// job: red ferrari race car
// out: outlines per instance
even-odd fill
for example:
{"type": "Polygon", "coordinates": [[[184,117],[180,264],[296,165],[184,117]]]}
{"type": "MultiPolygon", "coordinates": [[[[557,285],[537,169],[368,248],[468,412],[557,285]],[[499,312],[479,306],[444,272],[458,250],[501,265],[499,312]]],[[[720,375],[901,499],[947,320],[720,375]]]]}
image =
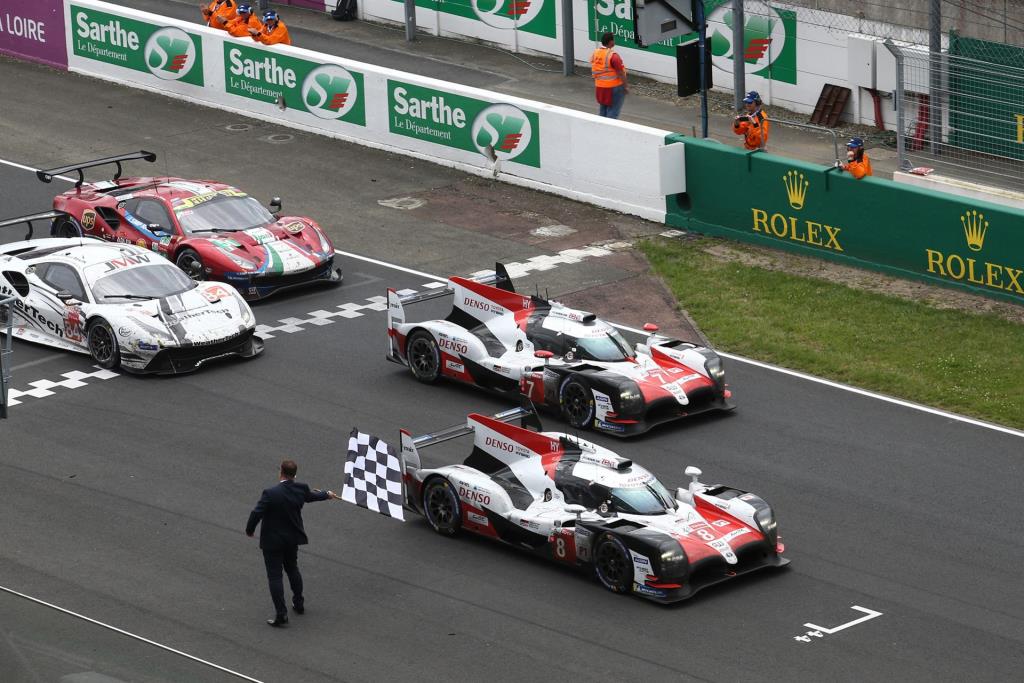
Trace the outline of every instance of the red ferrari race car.
{"type": "MultiPolygon", "coordinates": [[[[165,256],[196,280],[216,279],[233,285],[247,300],[258,300],[286,289],[317,283],[341,284],[343,272],[334,265],[334,245],[311,218],[279,215],[281,203],[276,197],[268,209],[243,191],[229,185],[211,181],[193,181],[172,177],[121,177],[123,161],[135,160],[156,161],[155,153],[140,151],[37,172],[39,179],[47,183],[59,174],[78,173],[75,188],[55,197],[53,207],[76,219],[85,233],[113,242],[134,244],[165,256]],[[111,181],[84,183],[84,169],[113,164],[118,168],[111,181]]],[[[50,229],[54,237],[78,237],[80,229],[72,220],[57,218],[50,229]]]]}

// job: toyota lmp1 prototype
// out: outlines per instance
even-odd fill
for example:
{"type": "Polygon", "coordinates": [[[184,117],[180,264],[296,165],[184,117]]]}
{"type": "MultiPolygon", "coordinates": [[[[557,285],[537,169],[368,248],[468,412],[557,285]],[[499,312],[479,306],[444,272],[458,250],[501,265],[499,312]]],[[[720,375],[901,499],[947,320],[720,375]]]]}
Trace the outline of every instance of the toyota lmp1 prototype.
{"type": "Polygon", "coordinates": [[[571,309],[556,301],[516,293],[504,267],[496,263],[496,273],[489,281],[451,277],[445,289],[402,297],[394,290],[388,290],[388,360],[408,366],[416,379],[429,383],[443,377],[503,393],[524,393],[538,406],[561,413],[571,427],[589,428],[619,436],[637,435],[661,423],[709,410],[733,408],[721,358],[711,349],[656,334],[657,327],[649,324],[646,342],[632,347],[614,326],[587,312],[571,309]],[[454,307],[445,319],[409,323],[404,306],[452,294],[454,307]]]}
{"type": "MultiPolygon", "coordinates": [[[[279,216],[239,189],[214,181],[194,181],[173,177],[121,177],[121,162],[136,159],[155,161],[156,154],[143,151],[37,172],[38,177],[47,183],[58,174],[79,173],[75,188],[55,197],[53,207],[78,221],[85,233],[112,242],[133,244],[169,258],[195,280],[216,279],[231,284],[249,300],[258,300],[287,289],[317,283],[341,283],[342,271],[334,265],[334,245],[319,226],[308,217],[279,216]],[[83,169],[115,163],[118,170],[112,181],[84,183],[83,169]]],[[[57,218],[51,230],[54,237],[78,237],[78,227],[69,218],[57,218]]],[[[275,198],[270,207],[279,212],[281,201],[275,198]]]]}
{"type": "Polygon", "coordinates": [[[684,600],[703,588],[763,568],[787,566],[773,508],[758,496],[729,486],[702,484],[696,467],[685,469],[692,479],[687,488],[667,489],[651,472],[600,446],[563,433],[533,431],[525,427],[541,428],[532,411],[517,408],[491,417],[472,413],[465,423],[418,438],[402,431],[402,458],[405,469],[407,506],[424,515],[431,528],[445,536],[465,531],[497,540],[561,563],[591,571],[606,588],[617,593],[632,593],[662,603],[684,600]],[[464,463],[426,469],[420,467],[419,449],[471,433],[474,447],[464,463]],[[524,426],[509,423],[520,418],[524,426]]]}
{"type": "Polygon", "coordinates": [[[255,321],[249,305],[231,286],[213,282],[197,282],[150,251],[133,245],[105,243],[91,238],[77,239],[51,238],[0,245],[0,296],[15,298],[11,308],[13,337],[89,355],[103,368],[142,373],[173,374],[192,371],[208,361],[229,356],[254,357],[263,350],[263,342],[254,335],[255,321]]]}

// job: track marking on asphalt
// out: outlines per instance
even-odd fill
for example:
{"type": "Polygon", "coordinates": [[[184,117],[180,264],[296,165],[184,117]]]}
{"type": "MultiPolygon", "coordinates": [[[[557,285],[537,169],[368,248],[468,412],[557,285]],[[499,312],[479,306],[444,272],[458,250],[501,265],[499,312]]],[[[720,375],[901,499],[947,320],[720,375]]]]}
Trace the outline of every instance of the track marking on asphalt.
{"type": "MultiPolygon", "coordinates": [[[[35,174],[39,169],[3,159],[0,159],[0,164],[6,165],[23,170],[29,171],[35,174]]],[[[77,182],[77,180],[63,175],[56,175],[52,177],[55,178],[70,182],[77,182]]]]}
{"type": "Polygon", "coordinates": [[[72,611],[67,609],[0,585],[0,590],[18,597],[101,627],[136,640],[236,677],[240,679],[254,683],[263,683],[259,680],[168,646],[72,611]]]}
{"type": "Polygon", "coordinates": [[[257,324],[256,329],[256,334],[265,340],[273,338],[278,334],[283,333],[292,334],[307,330],[306,325],[317,326],[323,326],[333,324],[336,318],[348,319],[362,317],[366,311],[383,311],[387,309],[387,299],[384,295],[367,298],[365,303],[357,303],[349,302],[337,305],[334,310],[321,309],[308,313],[306,318],[290,317],[278,320],[278,325],[257,324]]]}
{"type": "Polygon", "coordinates": [[[852,605],[851,609],[864,613],[866,615],[831,628],[822,627],[812,623],[805,623],[804,627],[812,629],[804,634],[793,637],[795,641],[807,643],[811,642],[811,638],[822,638],[827,635],[831,635],[851,627],[883,615],[883,613],[856,605],[852,605]]]}
{"type": "MultiPolygon", "coordinates": [[[[929,414],[1018,437],[1024,438],[1024,431],[991,423],[851,386],[726,352],[718,352],[722,357],[793,377],[929,414]]],[[[570,255],[565,252],[581,252],[589,250],[602,250],[607,253],[587,252],[591,256],[607,256],[611,251],[631,246],[626,242],[615,242],[601,247],[593,246],[578,250],[564,250],[553,256],[531,258],[524,264],[506,264],[510,277],[514,277],[511,266],[521,266],[525,268],[520,274],[524,274],[532,270],[550,270],[562,264],[577,263],[583,258],[578,258],[579,254],[570,255]]],[[[341,250],[335,249],[336,254],[422,277],[432,281],[424,287],[437,288],[444,286],[446,278],[385,261],[341,250]]],[[[0,158],[0,163],[34,173],[37,169],[0,158]]],[[[616,328],[640,334],[647,334],[640,330],[616,324],[616,328]]],[[[62,176],[54,176],[70,182],[75,180],[62,176]]],[[[485,274],[494,271],[478,271],[485,274]]]]}
{"type": "Polygon", "coordinates": [[[93,372],[83,372],[78,370],[62,373],[62,379],[57,381],[45,379],[33,381],[28,383],[31,389],[24,390],[8,389],[8,406],[13,406],[22,403],[21,399],[25,397],[40,399],[55,395],[54,389],[76,389],[90,384],[84,380],[93,379],[106,380],[120,376],[119,373],[93,366],[98,369],[93,372]]]}

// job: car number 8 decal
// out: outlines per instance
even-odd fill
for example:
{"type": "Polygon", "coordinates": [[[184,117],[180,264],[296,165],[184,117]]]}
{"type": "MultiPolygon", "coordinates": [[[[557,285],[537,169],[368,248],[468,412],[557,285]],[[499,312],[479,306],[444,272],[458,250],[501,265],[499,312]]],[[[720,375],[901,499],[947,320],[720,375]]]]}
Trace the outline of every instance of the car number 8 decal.
{"type": "Polygon", "coordinates": [[[696,533],[704,540],[707,541],[711,541],[715,540],[715,535],[709,530],[704,528],[696,529],[696,533]]]}

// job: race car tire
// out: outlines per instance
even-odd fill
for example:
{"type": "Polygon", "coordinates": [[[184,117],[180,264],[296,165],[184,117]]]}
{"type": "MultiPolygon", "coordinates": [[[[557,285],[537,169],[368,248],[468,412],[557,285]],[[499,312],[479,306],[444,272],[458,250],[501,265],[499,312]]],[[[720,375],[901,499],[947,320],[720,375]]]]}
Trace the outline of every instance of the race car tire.
{"type": "Polygon", "coordinates": [[[435,477],[427,482],[423,495],[423,510],[428,523],[434,531],[442,535],[451,536],[458,534],[461,528],[461,507],[455,490],[448,480],[441,477],[435,477]]]}
{"type": "Polygon", "coordinates": [[[594,562],[594,571],[597,578],[606,589],[616,593],[627,593],[631,592],[633,580],[633,569],[630,553],[620,538],[611,534],[604,534],[595,545],[593,554],[594,562]]]}
{"type": "Polygon", "coordinates": [[[195,251],[191,249],[184,249],[178,255],[175,260],[176,265],[192,279],[198,281],[205,280],[205,271],[201,256],[195,251]]]}
{"type": "Polygon", "coordinates": [[[94,361],[101,367],[105,369],[117,369],[120,365],[120,358],[119,345],[114,331],[108,322],[100,318],[90,322],[87,332],[88,349],[94,361]]]}
{"type": "Polygon", "coordinates": [[[572,426],[579,429],[591,428],[594,420],[595,410],[593,395],[589,387],[580,379],[576,377],[569,377],[562,383],[559,394],[559,399],[562,413],[565,420],[572,426]]]}
{"type": "Polygon", "coordinates": [[[52,236],[59,238],[76,238],[80,237],[79,231],[71,221],[66,218],[60,218],[55,220],[52,229],[52,236]]]}
{"type": "Polygon", "coordinates": [[[431,333],[425,330],[418,330],[409,337],[406,348],[406,354],[411,372],[418,381],[429,384],[436,381],[440,373],[440,350],[431,333]]]}

